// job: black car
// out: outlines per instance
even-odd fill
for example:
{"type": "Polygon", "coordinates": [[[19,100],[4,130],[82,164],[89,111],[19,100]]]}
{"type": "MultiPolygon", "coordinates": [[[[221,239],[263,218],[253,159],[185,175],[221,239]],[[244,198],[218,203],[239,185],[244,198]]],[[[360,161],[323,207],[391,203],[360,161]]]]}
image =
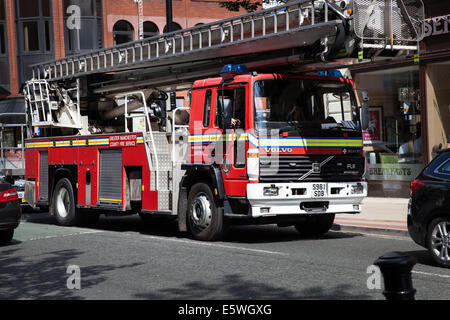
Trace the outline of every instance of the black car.
{"type": "Polygon", "coordinates": [[[408,216],[407,220],[409,233],[412,239],[418,244],[428,249],[433,259],[441,266],[450,267],[450,149],[446,149],[439,153],[427,167],[420,173],[416,179],[411,182],[410,189],[410,201],[408,207],[408,216]]]}
{"type": "Polygon", "coordinates": [[[17,191],[14,188],[11,183],[7,181],[2,177],[0,175],[0,242],[1,244],[9,242],[12,240],[14,233],[14,229],[17,228],[20,222],[21,214],[21,208],[17,191]]]}

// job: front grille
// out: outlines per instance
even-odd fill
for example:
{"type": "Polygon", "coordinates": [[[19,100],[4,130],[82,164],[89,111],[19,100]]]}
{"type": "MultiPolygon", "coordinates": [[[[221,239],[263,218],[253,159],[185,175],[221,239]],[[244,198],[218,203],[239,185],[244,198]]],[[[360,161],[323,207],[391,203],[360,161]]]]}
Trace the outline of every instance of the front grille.
{"type": "Polygon", "coordinates": [[[274,155],[270,156],[264,155],[260,155],[260,182],[315,182],[319,181],[323,182],[354,181],[360,181],[364,171],[364,159],[360,154],[354,155],[274,155]],[[318,170],[319,165],[330,157],[333,157],[320,167],[320,173],[318,170]],[[302,179],[305,174],[309,174],[302,179]],[[315,169],[312,173],[313,168],[315,169]]]}

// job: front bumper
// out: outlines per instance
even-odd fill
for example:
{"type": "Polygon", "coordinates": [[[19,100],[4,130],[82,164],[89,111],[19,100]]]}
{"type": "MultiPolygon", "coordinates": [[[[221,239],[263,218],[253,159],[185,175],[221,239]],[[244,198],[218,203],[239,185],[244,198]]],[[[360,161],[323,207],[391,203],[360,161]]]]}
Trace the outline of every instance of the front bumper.
{"type": "Polygon", "coordinates": [[[247,198],[251,206],[251,213],[252,217],[259,217],[279,215],[306,214],[335,213],[361,213],[361,201],[367,196],[367,182],[306,182],[304,183],[256,183],[247,185],[247,198]],[[277,189],[277,194],[267,195],[268,188],[277,189]]]}

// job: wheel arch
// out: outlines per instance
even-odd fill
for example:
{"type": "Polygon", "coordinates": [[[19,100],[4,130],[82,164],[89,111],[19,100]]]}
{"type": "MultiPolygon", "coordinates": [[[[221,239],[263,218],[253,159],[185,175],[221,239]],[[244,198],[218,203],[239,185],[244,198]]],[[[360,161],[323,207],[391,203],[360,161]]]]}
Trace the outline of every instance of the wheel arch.
{"type": "Polygon", "coordinates": [[[53,197],[54,190],[58,182],[63,178],[67,178],[70,182],[73,190],[75,203],[77,203],[77,181],[78,183],[77,176],[77,166],[73,165],[66,166],[49,166],[50,180],[50,184],[49,205],[51,205],[51,200],[53,197]]]}
{"type": "Polygon", "coordinates": [[[209,185],[214,196],[217,207],[223,207],[223,201],[226,197],[223,180],[220,168],[214,165],[200,164],[186,164],[181,167],[186,171],[180,182],[180,187],[178,205],[178,224],[180,232],[187,232],[187,208],[188,196],[191,189],[195,184],[201,182],[206,183],[209,185]]]}

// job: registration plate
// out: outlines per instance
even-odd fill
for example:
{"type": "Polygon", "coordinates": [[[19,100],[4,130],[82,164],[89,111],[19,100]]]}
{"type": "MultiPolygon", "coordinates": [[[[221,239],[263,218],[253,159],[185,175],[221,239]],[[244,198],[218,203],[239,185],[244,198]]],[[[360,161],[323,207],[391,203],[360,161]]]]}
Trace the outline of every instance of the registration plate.
{"type": "Polygon", "coordinates": [[[314,183],[312,186],[312,196],[317,198],[324,197],[327,195],[327,184],[323,183],[314,183]]]}
{"type": "Polygon", "coordinates": [[[24,197],[24,192],[18,192],[18,195],[19,199],[23,199],[24,197]]]}

